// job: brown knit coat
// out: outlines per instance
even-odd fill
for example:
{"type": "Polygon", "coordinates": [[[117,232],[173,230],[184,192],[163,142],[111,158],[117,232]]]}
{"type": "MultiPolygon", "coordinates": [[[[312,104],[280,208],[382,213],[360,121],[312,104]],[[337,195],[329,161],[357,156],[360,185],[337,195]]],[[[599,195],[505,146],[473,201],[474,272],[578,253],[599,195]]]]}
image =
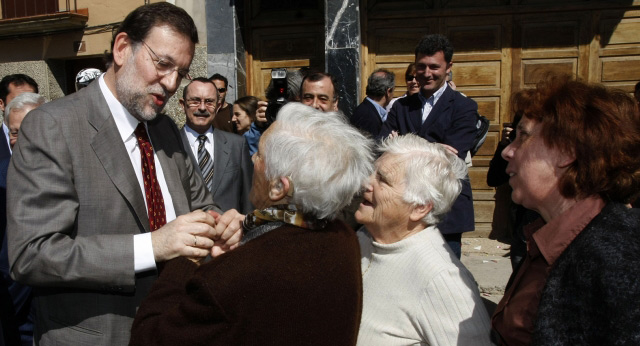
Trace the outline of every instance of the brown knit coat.
{"type": "Polygon", "coordinates": [[[199,267],[182,257],[167,262],[159,278],[138,311],[132,329],[131,345],[355,345],[360,321],[362,305],[362,289],[359,246],[354,232],[340,221],[334,221],[323,230],[315,231],[285,225],[256,238],[246,244],[199,267]]]}

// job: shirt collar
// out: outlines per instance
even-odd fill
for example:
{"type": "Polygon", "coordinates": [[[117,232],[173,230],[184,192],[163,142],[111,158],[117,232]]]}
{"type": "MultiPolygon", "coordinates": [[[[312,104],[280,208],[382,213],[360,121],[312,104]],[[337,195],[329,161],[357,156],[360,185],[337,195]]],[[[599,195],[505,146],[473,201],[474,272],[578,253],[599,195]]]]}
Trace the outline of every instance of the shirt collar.
{"type": "Polygon", "coordinates": [[[552,265],[568,246],[603,209],[605,203],[600,197],[590,197],[579,201],[561,214],[552,219],[549,223],[545,224],[536,231],[531,236],[540,252],[548,264],[552,265]]]}
{"type": "Polygon", "coordinates": [[[116,98],[106,84],[104,80],[104,74],[102,74],[98,80],[101,91],[106,101],[117,127],[122,140],[124,142],[130,137],[131,137],[139,122],[136,118],[132,116],[116,98]]]}
{"type": "Polygon", "coordinates": [[[10,153],[12,154],[12,150],[10,144],[9,134],[9,130],[7,125],[1,122],[0,121],[0,126],[2,126],[5,137],[6,142],[10,153]]]}
{"type": "Polygon", "coordinates": [[[433,94],[428,98],[425,98],[422,94],[422,92],[418,92],[418,94],[423,106],[428,102],[432,105],[431,106],[435,105],[446,89],[448,84],[446,81],[441,88],[440,88],[433,94]]]}
{"type": "Polygon", "coordinates": [[[366,97],[366,100],[373,104],[373,105],[376,109],[380,117],[383,121],[385,121],[387,116],[387,112],[385,108],[381,106],[375,101],[372,99],[368,97],[366,97]]]}
{"type": "MultiPolygon", "coordinates": [[[[200,134],[191,128],[186,124],[184,126],[188,141],[189,141],[190,146],[193,146],[197,139],[200,134]]],[[[209,128],[204,134],[211,143],[213,142],[213,128],[211,125],[209,128]]]]}

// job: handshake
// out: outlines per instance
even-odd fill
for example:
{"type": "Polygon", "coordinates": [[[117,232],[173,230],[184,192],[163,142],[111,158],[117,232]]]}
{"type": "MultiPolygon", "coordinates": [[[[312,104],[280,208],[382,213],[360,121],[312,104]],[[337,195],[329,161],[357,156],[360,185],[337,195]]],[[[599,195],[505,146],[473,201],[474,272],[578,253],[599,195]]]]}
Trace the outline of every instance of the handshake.
{"type": "Polygon", "coordinates": [[[151,233],[151,237],[155,261],[162,262],[181,256],[186,257],[199,264],[207,255],[215,257],[237,247],[242,237],[242,223],[245,216],[239,213],[234,208],[221,215],[213,210],[207,211],[197,210],[178,217],[157,230],[151,233]]]}

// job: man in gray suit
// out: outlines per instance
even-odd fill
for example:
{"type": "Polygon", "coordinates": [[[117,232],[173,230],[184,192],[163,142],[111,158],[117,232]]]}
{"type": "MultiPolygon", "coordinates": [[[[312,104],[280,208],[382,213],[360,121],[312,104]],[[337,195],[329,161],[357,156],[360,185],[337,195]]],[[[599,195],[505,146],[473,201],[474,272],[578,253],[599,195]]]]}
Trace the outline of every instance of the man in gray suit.
{"type": "Polygon", "coordinates": [[[233,208],[244,214],[252,212],[254,208],[248,198],[252,183],[253,167],[250,158],[248,145],[244,137],[235,134],[214,129],[212,125],[216,116],[219,94],[214,83],[210,80],[205,78],[195,78],[184,88],[183,97],[179,101],[186,114],[186,124],[181,131],[182,140],[186,148],[191,148],[189,153],[194,165],[212,194],[214,200],[224,212],[233,208]]]}
{"type": "Polygon", "coordinates": [[[76,93],[49,103],[35,110],[24,119],[9,170],[7,198],[9,257],[13,277],[20,282],[34,287],[36,314],[34,341],[37,345],[127,345],[137,306],[146,295],[164,261],[184,255],[194,260],[219,253],[224,242],[238,238],[241,216],[234,211],[217,217],[198,209],[214,207],[212,198],[182,145],[178,129],[170,118],[160,113],[169,97],[175,92],[182,78],[187,78],[197,39],[196,25],[184,10],[165,2],[140,7],[127,16],[113,38],[111,60],[107,72],[94,83],[76,93]]]}

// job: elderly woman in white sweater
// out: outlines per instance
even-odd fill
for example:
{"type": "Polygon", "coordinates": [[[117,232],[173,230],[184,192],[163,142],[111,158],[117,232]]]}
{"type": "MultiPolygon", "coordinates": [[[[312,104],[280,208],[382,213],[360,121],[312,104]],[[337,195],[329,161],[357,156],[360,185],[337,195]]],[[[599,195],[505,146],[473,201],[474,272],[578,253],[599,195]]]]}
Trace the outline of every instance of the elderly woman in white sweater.
{"type": "Polygon", "coordinates": [[[381,146],[382,155],[376,162],[376,169],[365,189],[364,199],[355,215],[357,221],[365,226],[358,233],[361,250],[363,283],[363,310],[357,345],[373,346],[378,345],[491,345],[489,319],[473,277],[450,250],[436,226],[440,219],[450,208],[461,190],[460,180],[466,176],[466,164],[439,144],[428,142],[420,137],[411,134],[386,140],[381,146]]]}

